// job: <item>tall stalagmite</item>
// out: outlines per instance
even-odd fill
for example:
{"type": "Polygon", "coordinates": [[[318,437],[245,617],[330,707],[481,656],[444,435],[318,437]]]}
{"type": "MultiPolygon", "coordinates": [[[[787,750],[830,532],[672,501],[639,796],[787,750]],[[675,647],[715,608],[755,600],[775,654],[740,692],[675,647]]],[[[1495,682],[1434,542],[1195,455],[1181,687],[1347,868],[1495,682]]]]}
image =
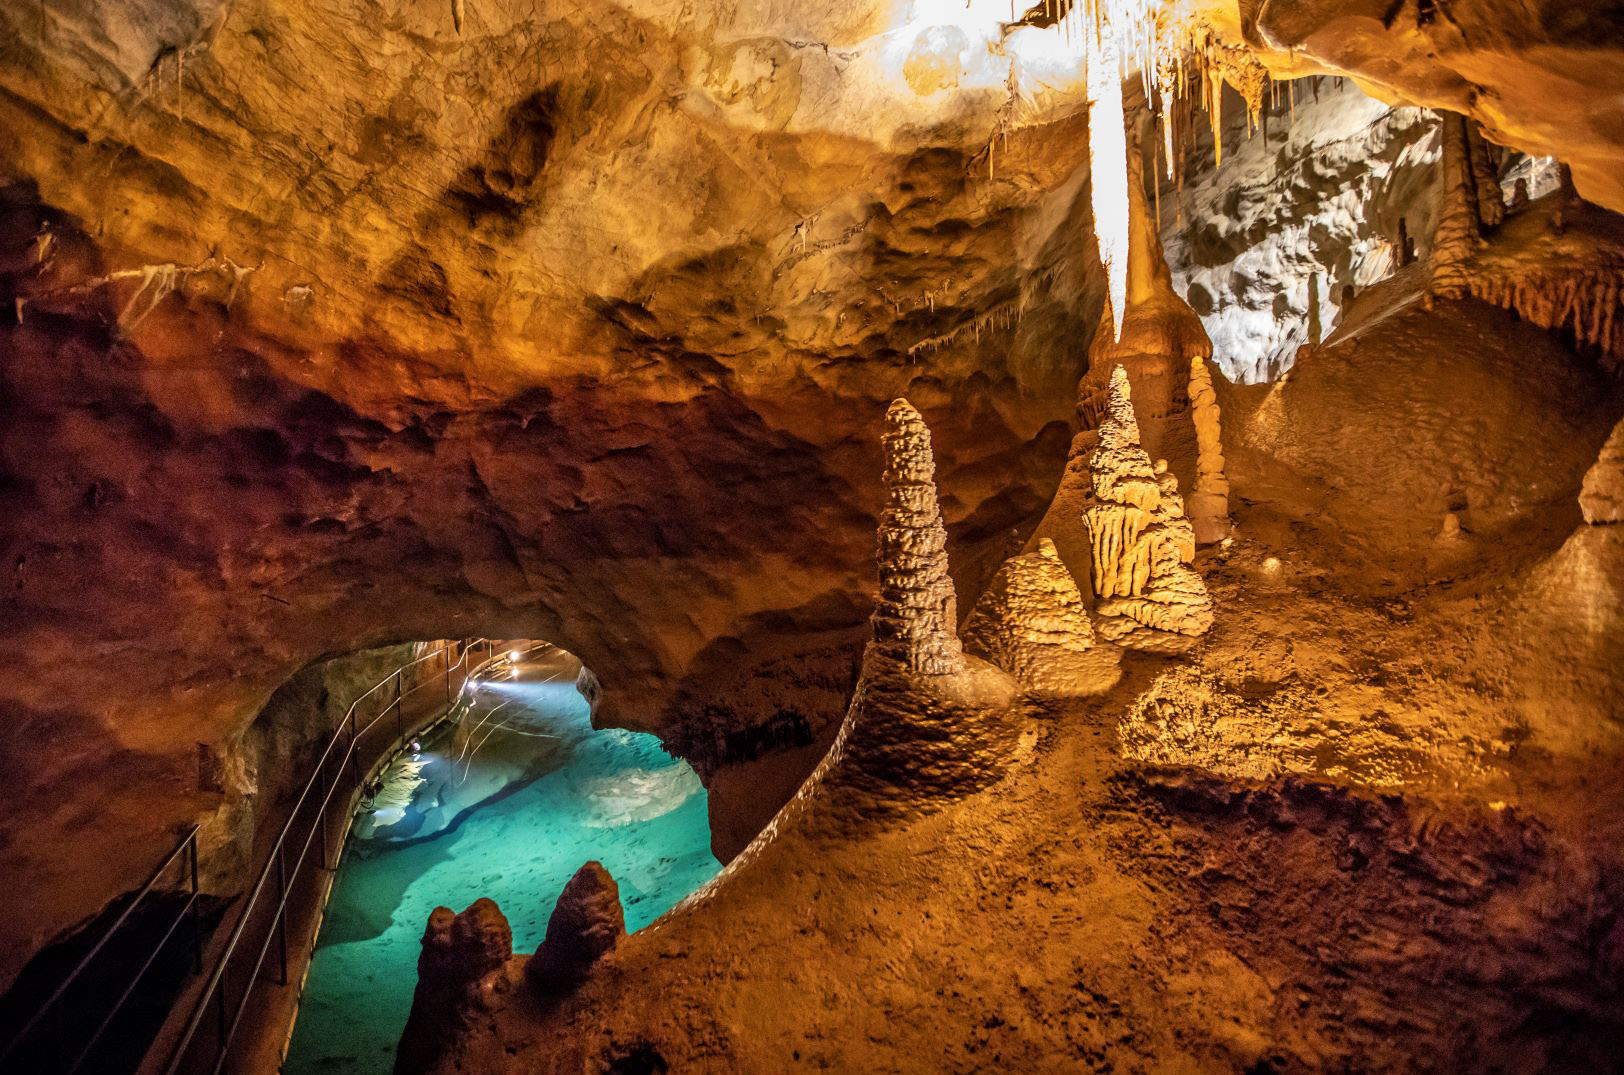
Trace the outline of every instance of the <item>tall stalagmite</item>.
{"type": "Polygon", "coordinates": [[[888,408],[883,443],[886,461],[884,477],[887,499],[878,534],[880,596],[872,621],[875,651],[901,663],[906,669],[929,675],[949,675],[963,670],[963,655],[956,633],[957,607],[945,549],[946,533],[937,499],[930,433],[919,413],[905,399],[897,399],[888,408]]]}
{"type": "Polygon", "coordinates": [[[1096,503],[1084,512],[1092,540],[1092,576],[1098,598],[1099,634],[1128,647],[1160,650],[1179,648],[1212,627],[1212,603],[1200,576],[1187,564],[1195,552],[1172,475],[1153,465],[1141,446],[1126,372],[1119,367],[1112,373],[1106,420],[1100,428],[1100,445],[1089,462],[1096,503]]]}
{"type": "Polygon", "coordinates": [[[1190,361],[1189,393],[1197,445],[1196,476],[1194,488],[1188,502],[1188,512],[1197,544],[1210,544],[1222,541],[1231,531],[1228,496],[1230,487],[1225,471],[1220,412],[1207,359],[1193,355],[1190,361]]]}
{"type": "Polygon", "coordinates": [[[1465,117],[1443,111],[1441,118],[1443,194],[1433,240],[1431,294],[1446,298],[1463,298],[1471,288],[1466,265],[1483,245],[1465,117]]]}

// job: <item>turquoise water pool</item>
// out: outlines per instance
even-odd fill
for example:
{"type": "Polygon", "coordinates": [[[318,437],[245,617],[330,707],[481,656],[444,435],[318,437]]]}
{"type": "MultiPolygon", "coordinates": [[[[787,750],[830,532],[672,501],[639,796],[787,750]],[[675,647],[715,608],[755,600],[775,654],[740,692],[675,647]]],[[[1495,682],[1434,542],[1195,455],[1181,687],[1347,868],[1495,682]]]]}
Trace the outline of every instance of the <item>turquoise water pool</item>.
{"type": "Polygon", "coordinates": [[[371,837],[352,839],[338,872],[283,1070],[290,1075],[388,1075],[411,1004],[420,939],[432,908],[443,904],[459,911],[483,895],[495,899],[512,925],[515,951],[532,952],[541,942],[555,899],[573,873],[588,859],[599,859],[618,881],[629,931],[641,929],[714,876],[721,867],[711,853],[705,790],[689,765],[666,754],[657,739],[646,734],[591,728],[587,703],[575,688],[571,667],[555,662],[523,666],[520,680],[484,683],[458,726],[424,740],[419,758],[402,758],[356,830],[371,837]]]}

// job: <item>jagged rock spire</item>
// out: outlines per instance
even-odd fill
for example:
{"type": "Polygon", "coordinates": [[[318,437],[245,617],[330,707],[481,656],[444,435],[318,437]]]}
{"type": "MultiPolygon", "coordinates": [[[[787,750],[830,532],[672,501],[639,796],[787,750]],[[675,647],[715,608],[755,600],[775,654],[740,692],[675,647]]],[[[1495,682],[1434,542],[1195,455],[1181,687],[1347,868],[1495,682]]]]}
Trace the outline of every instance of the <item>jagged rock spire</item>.
{"type": "Polygon", "coordinates": [[[1160,648],[1159,634],[1194,636],[1204,633],[1212,624],[1212,605],[1201,577],[1187,564],[1194,556],[1194,533],[1185,518],[1175,479],[1164,467],[1156,468],[1140,445],[1126,373],[1120,367],[1113,372],[1099,447],[1089,461],[1096,503],[1084,512],[1091,539],[1091,567],[1102,636],[1126,645],[1160,648]]]}
{"type": "Polygon", "coordinates": [[[626,933],[618,886],[608,871],[598,861],[587,861],[563,888],[550,917],[543,944],[525,966],[525,980],[531,987],[543,993],[557,993],[574,988],[584,977],[592,964],[614,948],[626,933]]]}
{"type": "Polygon", "coordinates": [[[962,651],[956,633],[956,600],[945,551],[946,537],[934,480],[934,462],[930,434],[919,412],[904,399],[897,399],[888,408],[884,437],[886,504],[878,532],[879,601],[872,619],[874,649],[910,670],[927,675],[951,675],[963,669],[962,651]]]}

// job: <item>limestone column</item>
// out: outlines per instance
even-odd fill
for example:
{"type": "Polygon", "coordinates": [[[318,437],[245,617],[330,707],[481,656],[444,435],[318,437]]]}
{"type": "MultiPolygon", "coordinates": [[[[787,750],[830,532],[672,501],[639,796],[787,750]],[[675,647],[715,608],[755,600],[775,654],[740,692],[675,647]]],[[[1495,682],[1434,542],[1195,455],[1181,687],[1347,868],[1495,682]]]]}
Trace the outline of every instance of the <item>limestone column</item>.
{"type": "Polygon", "coordinates": [[[946,537],[934,480],[934,460],[929,431],[915,407],[899,398],[888,409],[884,436],[886,505],[877,534],[880,594],[872,623],[875,650],[911,671],[928,675],[950,675],[963,670],[963,655],[956,633],[956,600],[945,551],[946,537]]]}
{"type": "Polygon", "coordinates": [[[1448,298],[1462,298],[1468,293],[1469,282],[1466,265],[1482,245],[1482,240],[1465,118],[1445,111],[1441,116],[1443,194],[1433,245],[1431,294],[1448,298]]]}

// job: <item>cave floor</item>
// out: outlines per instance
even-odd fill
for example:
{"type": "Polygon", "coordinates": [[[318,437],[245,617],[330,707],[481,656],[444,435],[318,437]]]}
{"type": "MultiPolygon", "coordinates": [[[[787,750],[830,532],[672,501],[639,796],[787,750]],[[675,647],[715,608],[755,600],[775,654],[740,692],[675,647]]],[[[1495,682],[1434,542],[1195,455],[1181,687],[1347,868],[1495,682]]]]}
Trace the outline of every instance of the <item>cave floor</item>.
{"type": "Polygon", "coordinates": [[[517,984],[498,995],[443,1056],[419,1058],[413,1070],[773,1072],[1403,1072],[1615,1070],[1624,1017],[1624,792],[1616,590],[1624,576],[1624,534],[1578,524],[1572,490],[1616,415],[1616,394],[1598,393],[1594,415],[1570,407],[1589,374],[1564,385],[1526,354],[1547,339],[1482,306],[1449,304],[1430,314],[1408,306],[1365,335],[1308,357],[1280,384],[1225,400],[1226,443],[1234,442],[1236,539],[1197,557],[1219,610],[1215,630],[1186,658],[1125,655],[1123,681],[1095,699],[1021,703],[1016,758],[993,787],[879,820],[842,808],[840,784],[814,778],[762,837],[709,886],[606,958],[580,992],[547,1007],[517,984]],[[1525,415],[1534,431],[1571,419],[1571,435],[1529,460],[1524,445],[1452,418],[1460,392],[1525,415]],[[1331,426],[1362,405],[1368,433],[1307,461],[1263,427],[1331,426]],[[1440,528],[1447,510],[1460,512],[1460,532],[1440,528]],[[1478,383],[1510,385],[1495,400],[1478,383]]]}
{"type": "Polygon", "coordinates": [[[421,756],[398,758],[382,793],[364,808],[338,871],[283,1070],[291,1075],[387,1075],[411,1004],[421,932],[432,908],[444,904],[460,908],[482,895],[495,895],[508,910],[516,944],[532,949],[540,943],[557,894],[583,862],[595,858],[612,870],[622,889],[628,929],[639,929],[712,877],[720,866],[712,856],[704,790],[690,766],[667,755],[653,735],[592,727],[587,703],[574,687],[573,669],[556,660],[521,665],[519,678],[486,682],[460,720],[423,740],[421,756]],[[406,811],[415,824],[402,825],[402,808],[412,799],[427,809],[406,811]]]}
{"type": "Polygon", "coordinates": [[[1276,576],[1261,561],[1281,550],[1244,538],[1203,565],[1227,614],[1206,646],[1186,662],[1128,655],[1122,684],[1095,700],[1026,706],[1023,756],[997,786],[926,814],[883,823],[834,822],[815,785],[717,883],[621,948],[577,996],[546,1010],[517,987],[437,1070],[607,1070],[655,1055],[673,1071],[1078,1072],[1569,1070],[1587,1064],[1601,1071],[1624,1018],[1605,937],[1621,892],[1617,842],[1597,839],[1595,823],[1618,827],[1617,782],[1582,772],[1617,771],[1618,753],[1583,761],[1537,729],[1504,727],[1515,704],[1454,664],[1480,655],[1472,624],[1481,594],[1338,592],[1312,564],[1288,557],[1276,576]]]}

